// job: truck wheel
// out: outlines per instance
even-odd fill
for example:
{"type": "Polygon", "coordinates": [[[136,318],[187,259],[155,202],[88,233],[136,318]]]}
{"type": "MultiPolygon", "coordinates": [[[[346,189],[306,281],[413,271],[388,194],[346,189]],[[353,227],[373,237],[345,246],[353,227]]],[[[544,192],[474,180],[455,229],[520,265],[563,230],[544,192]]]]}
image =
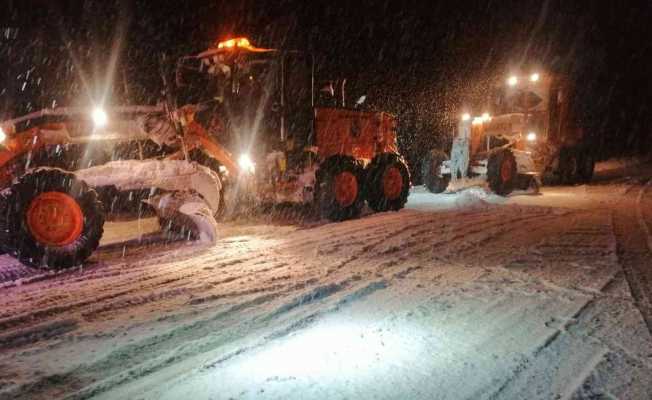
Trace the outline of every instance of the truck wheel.
{"type": "Polygon", "coordinates": [[[579,182],[583,183],[587,183],[591,181],[593,177],[595,165],[595,160],[593,156],[588,152],[584,151],[580,156],[578,161],[578,172],[577,176],[579,182]]]}
{"type": "Polygon", "coordinates": [[[104,216],[102,204],[98,200],[97,193],[83,182],[75,178],[74,174],[57,169],[40,169],[23,176],[12,188],[7,200],[9,210],[6,220],[6,228],[9,235],[6,250],[27,265],[60,269],[80,265],[95,251],[103,234],[104,216]]]}
{"type": "Polygon", "coordinates": [[[440,193],[446,190],[449,183],[450,177],[442,176],[440,173],[440,168],[442,164],[447,158],[445,154],[438,150],[434,149],[429,152],[422,161],[422,175],[425,187],[432,193],[440,193]]]}
{"type": "Polygon", "coordinates": [[[360,164],[352,158],[343,156],[333,156],[324,161],[320,166],[317,172],[316,196],[317,206],[321,215],[322,216],[334,221],[341,221],[358,217],[364,204],[364,200],[362,186],[364,171],[360,164]]]}
{"type": "Polygon", "coordinates": [[[570,185],[577,183],[579,176],[580,165],[578,156],[579,154],[575,149],[567,148],[560,151],[559,166],[559,172],[560,180],[561,184],[565,184],[570,185]]]}
{"type": "Polygon", "coordinates": [[[517,180],[517,166],[515,157],[509,149],[501,149],[491,153],[488,160],[487,173],[487,178],[490,189],[497,194],[505,196],[512,192],[517,180]]]}
{"type": "Polygon", "coordinates": [[[375,157],[366,169],[365,180],[365,197],[370,207],[376,212],[380,212],[392,210],[397,211],[403,208],[408,199],[410,184],[410,175],[406,164],[398,154],[386,153],[375,157]]]}

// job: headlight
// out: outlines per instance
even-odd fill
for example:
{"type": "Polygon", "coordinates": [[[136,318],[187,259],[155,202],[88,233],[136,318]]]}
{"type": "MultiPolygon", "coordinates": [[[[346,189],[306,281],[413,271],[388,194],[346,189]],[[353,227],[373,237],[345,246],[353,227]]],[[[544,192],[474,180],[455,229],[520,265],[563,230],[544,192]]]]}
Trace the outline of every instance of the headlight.
{"type": "Polygon", "coordinates": [[[538,82],[540,77],[538,73],[532,73],[530,76],[530,81],[532,82],[538,82]]]}
{"type": "Polygon", "coordinates": [[[238,163],[239,165],[242,170],[250,173],[254,173],[255,171],[255,165],[248,154],[242,154],[239,158],[238,163]]]}
{"type": "Polygon", "coordinates": [[[464,113],[463,115],[462,113],[461,119],[462,121],[466,121],[470,120],[471,117],[469,113],[464,113]]]}
{"type": "Polygon", "coordinates": [[[108,121],[108,117],[106,113],[103,109],[98,107],[93,110],[91,116],[96,128],[100,128],[105,126],[106,125],[108,121]]]}
{"type": "Polygon", "coordinates": [[[526,136],[527,141],[533,142],[536,141],[537,137],[536,133],[534,132],[529,132],[526,136]]]}
{"type": "Polygon", "coordinates": [[[0,144],[4,143],[5,139],[6,141],[7,136],[4,130],[0,126],[0,144]]]}
{"type": "Polygon", "coordinates": [[[510,76],[507,81],[508,85],[511,86],[516,86],[518,83],[518,77],[516,76],[510,76]]]}

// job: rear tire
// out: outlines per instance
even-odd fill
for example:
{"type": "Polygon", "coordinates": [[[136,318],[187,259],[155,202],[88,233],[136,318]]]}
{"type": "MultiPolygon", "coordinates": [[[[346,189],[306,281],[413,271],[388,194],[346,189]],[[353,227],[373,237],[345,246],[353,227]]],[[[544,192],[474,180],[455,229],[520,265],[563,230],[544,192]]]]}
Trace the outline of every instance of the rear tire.
{"type": "Polygon", "coordinates": [[[508,149],[500,149],[493,152],[489,155],[487,170],[487,178],[490,189],[495,193],[504,196],[510,194],[513,190],[517,182],[517,167],[516,160],[512,152],[508,149]]]}
{"type": "Polygon", "coordinates": [[[4,249],[26,265],[56,269],[68,268],[82,264],[97,248],[103,233],[104,217],[103,207],[95,191],[79,180],[71,173],[56,169],[40,169],[23,176],[12,188],[7,200],[6,231],[8,235],[4,249]],[[33,218],[30,215],[34,208],[34,204],[42,200],[46,194],[65,199],[77,210],[81,213],[81,224],[78,232],[71,235],[69,239],[58,244],[46,243],[42,239],[37,239],[39,230],[34,228],[34,220],[47,222],[38,228],[46,232],[51,228],[51,219],[47,212],[47,206],[43,206],[44,214],[33,218]]]}
{"type": "Polygon", "coordinates": [[[432,193],[441,193],[445,191],[450,181],[450,177],[447,177],[440,174],[440,168],[442,164],[447,158],[445,154],[441,151],[434,149],[429,152],[422,161],[422,176],[425,187],[432,193]]]}
{"type": "Polygon", "coordinates": [[[595,164],[595,159],[592,154],[586,151],[583,151],[579,158],[578,169],[578,182],[583,183],[588,183],[592,180],[594,172],[595,164]]]}
{"type": "Polygon", "coordinates": [[[320,166],[316,174],[316,204],[319,210],[320,215],[333,221],[341,221],[358,217],[360,214],[364,204],[363,189],[362,185],[364,173],[363,169],[359,162],[350,157],[342,156],[333,156],[324,161],[320,166]]]}
{"type": "Polygon", "coordinates": [[[561,149],[559,161],[559,175],[561,184],[572,185],[578,182],[580,169],[579,152],[572,148],[561,149]]]}
{"type": "Polygon", "coordinates": [[[365,185],[365,197],[370,207],[376,212],[391,211],[389,210],[397,211],[403,208],[408,198],[410,186],[410,175],[406,164],[399,155],[391,153],[384,153],[375,157],[366,169],[364,187],[365,185]]]}

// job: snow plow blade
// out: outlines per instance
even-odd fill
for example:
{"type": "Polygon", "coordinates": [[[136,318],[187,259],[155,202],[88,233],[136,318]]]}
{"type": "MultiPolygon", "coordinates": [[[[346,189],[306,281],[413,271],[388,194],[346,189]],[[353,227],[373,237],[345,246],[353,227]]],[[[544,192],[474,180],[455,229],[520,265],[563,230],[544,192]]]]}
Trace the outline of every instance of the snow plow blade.
{"type": "Polygon", "coordinates": [[[153,197],[145,202],[154,208],[158,216],[161,227],[164,231],[176,231],[183,235],[191,238],[195,238],[204,243],[214,243],[217,238],[217,222],[206,202],[196,193],[188,192],[173,192],[153,197]]]}
{"type": "Polygon", "coordinates": [[[160,192],[144,201],[155,209],[162,229],[179,230],[191,237],[210,244],[217,239],[217,225],[215,216],[223,211],[222,184],[218,175],[213,171],[196,163],[179,160],[130,160],[128,161],[116,161],[75,172],[77,177],[93,187],[113,186],[120,191],[143,189],[160,192]]]}

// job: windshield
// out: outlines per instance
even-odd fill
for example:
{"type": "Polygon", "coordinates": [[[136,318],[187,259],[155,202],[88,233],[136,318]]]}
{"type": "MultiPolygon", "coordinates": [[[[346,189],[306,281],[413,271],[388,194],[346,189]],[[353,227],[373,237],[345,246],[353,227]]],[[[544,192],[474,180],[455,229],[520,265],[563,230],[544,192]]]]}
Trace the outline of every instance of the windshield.
{"type": "Polygon", "coordinates": [[[545,111],[547,104],[547,91],[543,84],[515,88],[502,86],[495,88],[493,98],[493,105],[495,109],[494,115],[502,114],[534,112],[545,111]]]}

